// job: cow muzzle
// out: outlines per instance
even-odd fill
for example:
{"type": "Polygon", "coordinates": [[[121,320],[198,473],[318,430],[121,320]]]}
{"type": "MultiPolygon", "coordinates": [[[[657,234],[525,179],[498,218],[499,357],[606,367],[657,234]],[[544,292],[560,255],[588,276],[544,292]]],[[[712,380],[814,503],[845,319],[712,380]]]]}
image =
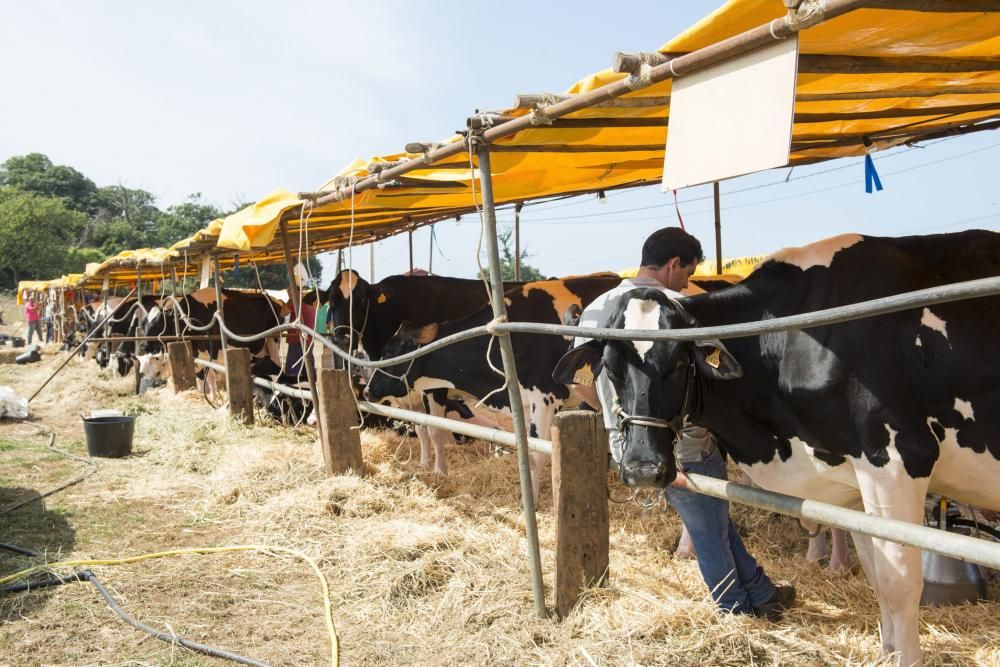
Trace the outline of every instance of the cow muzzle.
{"type": "Polygon", "coordinates": [[[634,463],[622,464],[620,468],[621,481],[629,487],[646,488],[664,488],[670,484],[676,476],[676,469],[672,466],[662,462],[639,461],[634,463]]]}

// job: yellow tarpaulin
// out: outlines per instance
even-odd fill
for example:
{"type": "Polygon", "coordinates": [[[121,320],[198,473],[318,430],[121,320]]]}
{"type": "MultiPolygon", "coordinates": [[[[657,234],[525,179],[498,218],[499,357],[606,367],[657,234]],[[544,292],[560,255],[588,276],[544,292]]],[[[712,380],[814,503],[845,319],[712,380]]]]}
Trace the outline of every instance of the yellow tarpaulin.
{"type": "MultiPolygon", "coordinates": [[[[797,82],[791,165],[833,158],[864,155],[866,141],[881,149],[1000,116],[1000,12],[954,11],[955,3],[947,3],[951,10],[922,12],[887,9],[861,9],[800,32],[800,73],[797,82]]],[[[671,84],[667,81],[496,141],[491,152],[494,196],[498,204],[626,186],[658,183],[662,174],[671,84]]],[[[218,247],[244,251],[254,248],[280,249],[276,234],[279,218],[285,216],[294,235],[305,221],[313,253],[365,242],[474,210],[473,178],[468,152],[411,172],[379,189],[365,190],[344,201],[299,210],[300,200],[289,192],[279,191],[223,221],[218,247]]],[[[665,54],[687,53],[783,16],[785,7],[775,0],[732,0],[660,49],[665,54]]],[[[327,191],[419,154],[399,153],[365,160],[356,160],[320,189],[327,191]]],[[[569,88],[569,95],[590,91],[626,76],[606,70],[587,76],[569,88]]],[[[513,108],[500,112],[501,116],[522,116],[531,109],[513,108]]],[[[457,135],[446,141],[465,140],[457,135]]]]}

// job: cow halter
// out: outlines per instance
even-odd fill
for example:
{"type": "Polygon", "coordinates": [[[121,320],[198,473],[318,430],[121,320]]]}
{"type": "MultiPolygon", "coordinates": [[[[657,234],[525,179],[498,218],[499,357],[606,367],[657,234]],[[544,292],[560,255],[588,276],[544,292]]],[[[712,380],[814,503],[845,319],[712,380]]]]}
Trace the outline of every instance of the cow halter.
{"type": "Polygon", "coordinates": [[[625,438],[626,428],[630,425],[643,426],[653,428],[667,429],[673,432],[675,442],[684,427],[689,410],[696,371],[696,365],[692,352],[689,356],[689,367],[687,375],[681,409],[676,415],[669,420],[650,416],[630,415],[625,411],[617,396],[612,407],[612,411],[616,417],[618,431],[623,435],[623,454],[628,442],[627,436],[625,438]]]}

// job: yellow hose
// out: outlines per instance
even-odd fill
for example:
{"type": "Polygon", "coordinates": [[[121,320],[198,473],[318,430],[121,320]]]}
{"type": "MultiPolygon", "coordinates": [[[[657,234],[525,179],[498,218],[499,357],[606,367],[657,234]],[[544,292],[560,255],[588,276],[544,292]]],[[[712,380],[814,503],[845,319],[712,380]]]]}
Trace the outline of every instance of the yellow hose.
{"type": "Polygon", "coordinates": [[[62,561],[35,566],[4,577],[0,578],[0,586],[30,575],[60,567],[81,567],[121,565],[185,554],[212,554],[243,551],[257,551],[265,554],[274,553],[281,553],[299,558],[308,563],[319,579],[322,590],[326,623],[331,645],[331,667],[339,666],[339,643],[332,617],[332,607],[328,583],[324,575],[314,560],[302,552],[282,547],[253,545],[234,545],[229,546],[180,549],[153,553],[117,559],[95,559],[62,561]]]}

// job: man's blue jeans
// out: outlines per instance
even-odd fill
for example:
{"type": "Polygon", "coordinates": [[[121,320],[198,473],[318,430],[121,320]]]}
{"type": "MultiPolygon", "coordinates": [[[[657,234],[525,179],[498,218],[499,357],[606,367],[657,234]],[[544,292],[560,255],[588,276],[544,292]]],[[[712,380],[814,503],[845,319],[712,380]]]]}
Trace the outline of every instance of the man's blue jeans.
{"type": "MultiPolygon", "coordinates": [[[[759,606],[768,601],[775,592],[774,586],[757,562],[747,551],[729,517],[729,502],[675,487],[668,487],[665,492],[666,498],[679,514],[690,535],[697,553],[697,559],[703,577],[715,601],[722,609],[737,613],[752,613],[752,607],[759,606]]],[[[699,461],[681,465],[684,473],[695,473],[723,480],[727,478],[725,464],[716,446],[699,461]]]]}

